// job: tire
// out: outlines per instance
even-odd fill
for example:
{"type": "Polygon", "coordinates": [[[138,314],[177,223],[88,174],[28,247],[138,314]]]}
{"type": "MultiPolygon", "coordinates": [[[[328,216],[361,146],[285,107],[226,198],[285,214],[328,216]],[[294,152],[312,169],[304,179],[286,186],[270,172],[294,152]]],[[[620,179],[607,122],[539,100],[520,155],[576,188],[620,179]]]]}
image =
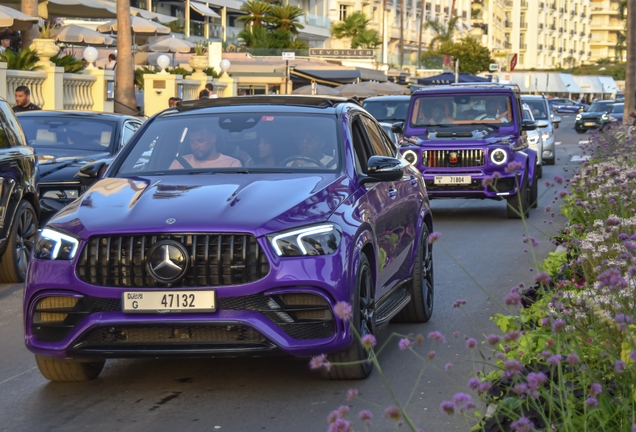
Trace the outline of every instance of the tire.
{"type": "Polygon", "coordinates": [[[510,196],[506,198],[507,204],[507,215],[509,219],[522,219],[521,215],[527,218],[529,209],[529,188],[527,176],[527,170],[526,170],[523,182],[517,194],[510,196]]]}
{"type": "Polygon", "coordinates": [[[576,132],[579,134],[584,134],[588,131],[584,130],[577,130],[576,128],[576,132]]]}
{"type": "Polygon", "coordinates": [[[43,376],[47,379],[54,382],[77,382],[94,380],[99,376],[105,365],[105,360],[99,360],[91,362],[84,362],[64,360],[39,355],[35,355],[38,368],[43,376]]]}
{"type": "Polygon", "coordinates": [[[535,177],[532,185],[530,188],[529,201],[531,209],[532,208],[537,208],[538,206],[538,178],[539,178],[535,173],[535,177]]]}
{"type": "Polygon", "coordinates": [[[37,216],[31,204],[27,201],[21,201],[16,210],[7,243],[7,247],[0,261],[0,281],[7,283],[20,283],[25,280],[28,264],[30,261],[35,244],[35,238],[37,234],[38,226],[37,216]]]}
{"type": "MultiPolygon", "coordinates": [[[[357,272],[355,299],[351,324],[355,326],[361,338],[368,334],[375,335],[375,302],[372,272],[368,258],[365,254],[361,254],[357,272]]],[[[328,355],[328,360],[332,365],[329,371],[322,371],[324,378],[336,380],[358,380],[367,378],[373,369],[373,365],[369,360],[369,354],[356,337],[354,341],[347,350],[328,355]],[[332,363],[349,363],[351,362],[361,362],[356,364],[338,365],[332,363]]]]}
{"type": "Polygon", "coordinates": [[[537,172],[537,178],[541,179],[543,177],[543,173],[542,164],[538,164],[536,168],[537,172]]]}
{"type": "Polygon", "coordinates": [[[546,165],[551,166],[555,165],[555,158],[551,158],[553,159],[545,159],[544,161],[546,165]]]}
{"type": "Polygon", "coordinates": [[[409,289],[411,300],[396,316],[393,321],[403,323],[425,323],[429,321],[432,315],[434,306],[434,275],[432,245],[428,242],[430,233],[428,226],[424,223],[422,229],[422,233],[420,241],[418,245],[412,276],[412,283],[409,289]]]}

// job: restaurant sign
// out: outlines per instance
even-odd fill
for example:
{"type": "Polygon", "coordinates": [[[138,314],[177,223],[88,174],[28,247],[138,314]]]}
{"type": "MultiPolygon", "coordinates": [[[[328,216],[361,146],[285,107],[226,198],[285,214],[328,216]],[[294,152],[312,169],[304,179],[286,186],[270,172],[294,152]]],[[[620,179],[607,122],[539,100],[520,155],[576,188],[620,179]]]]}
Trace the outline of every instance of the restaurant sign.
{"type": "Polygon", "coordinates": [[[310,48],[309,56],[320,57],[344,57],[367,58],[373,58],[375,54],[373,49],[332,49],[314,48],[310,48]]]}

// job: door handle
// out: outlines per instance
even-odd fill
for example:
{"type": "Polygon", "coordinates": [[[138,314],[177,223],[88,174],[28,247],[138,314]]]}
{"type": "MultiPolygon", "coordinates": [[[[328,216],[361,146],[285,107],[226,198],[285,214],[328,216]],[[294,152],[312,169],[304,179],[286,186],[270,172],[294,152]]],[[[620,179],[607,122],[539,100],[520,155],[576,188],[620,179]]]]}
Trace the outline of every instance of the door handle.
{"type": "Polygon", "coordinates": [[[397,196],[397,190],[393,188],[390,188],[388,192],[388,196],[393,199],[395,199],[397,196]]]}

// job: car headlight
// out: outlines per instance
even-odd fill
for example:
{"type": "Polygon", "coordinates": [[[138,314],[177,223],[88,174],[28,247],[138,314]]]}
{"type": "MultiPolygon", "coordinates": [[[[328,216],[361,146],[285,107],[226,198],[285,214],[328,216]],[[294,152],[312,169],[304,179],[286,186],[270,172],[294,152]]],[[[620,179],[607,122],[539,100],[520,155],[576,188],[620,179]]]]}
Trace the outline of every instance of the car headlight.
{"type": "Polygon", "coordinates": [[[504,149],[500,148],[497,148],[490,152],[490,159],[493,164],[497,165],[501,165],[506,163],[508,157],[507,153],[504,149]]]}
{"type": "Polygon", "coordinates": [[[76,254],[79,244],[79,240],[73,236],[48,228],[44,228],[40,233],[37,239],[34,253],[35,258],[49,260],[72,260],[76,254]]]}
{"type": "Polygon", "coordinates": [[[542,132],[542,137],[544,141],[548,140],[552,135],[550,132],[546,131],[542,132]]]}
{"type": "Polygon", "coordinates": [[[410,165],[414,165],[416,164],[418,159],[417,154],[413,151],[411,150],[407,150],[407,151],[403,153],[403,157],[410,165]]]}
{"type": "Polygon", "coordinates": [[[582,115],[581,114],[577,114],[576,118],[575,118],[577,121],[582,119],[582,115]]]}
{"type": "Polygon", "coordinates": [[[601,120],[609,120],[609,115],[606,113],[601,116],[601,120]]]}
{"type": "Polygon", "coordinates": [[[269,235],[267,236],[276,254],[281,257],[329,255],[335,253],[342,238],[342,231],[340,227],[334,224],[320,224],[269,235]]]}
{"type": "Polygon", "coordinates": [[[528,143],[531,144],[537,144],[539,139],[539,137],[537,136],[533,137],[529,137],[528,139],[528,143]]]}

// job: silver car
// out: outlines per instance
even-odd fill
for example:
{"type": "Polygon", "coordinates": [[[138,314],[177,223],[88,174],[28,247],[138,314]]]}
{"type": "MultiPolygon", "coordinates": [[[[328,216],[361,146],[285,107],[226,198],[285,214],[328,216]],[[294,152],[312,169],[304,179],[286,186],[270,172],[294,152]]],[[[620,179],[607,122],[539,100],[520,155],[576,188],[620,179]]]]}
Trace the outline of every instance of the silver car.
{"type": "Polygon", "coordinates": [[[555,136],[555,128],[561,120],[561,118],[557,116],[552,117],[552,111],[547,99],[543,96],[527,95],[522,95],[521,99],[523,103],[528,105],[532,112],[534,119],[539,122],[544,121],[548,125],[544,127],[541,127],[543,143],[543,147],[542,158],[546,165],[554,165],[556,159],[555,136]]]}
{"type": "MultiPolygon", "coordinates": [[[[540,178],[542,177],[542,163],[543,145],[542,132],[541,128],[537,126],[536,130],[526,130],[527,140],[530,149],[534,150],[537,154],[536,164],[537,166],[537,177],[540,178]]],[[[523,106],[523,119],[524,123],[529,122],[536,123],[536,122],[531,109],[528,105],[524,103],[523,106]]]]}

